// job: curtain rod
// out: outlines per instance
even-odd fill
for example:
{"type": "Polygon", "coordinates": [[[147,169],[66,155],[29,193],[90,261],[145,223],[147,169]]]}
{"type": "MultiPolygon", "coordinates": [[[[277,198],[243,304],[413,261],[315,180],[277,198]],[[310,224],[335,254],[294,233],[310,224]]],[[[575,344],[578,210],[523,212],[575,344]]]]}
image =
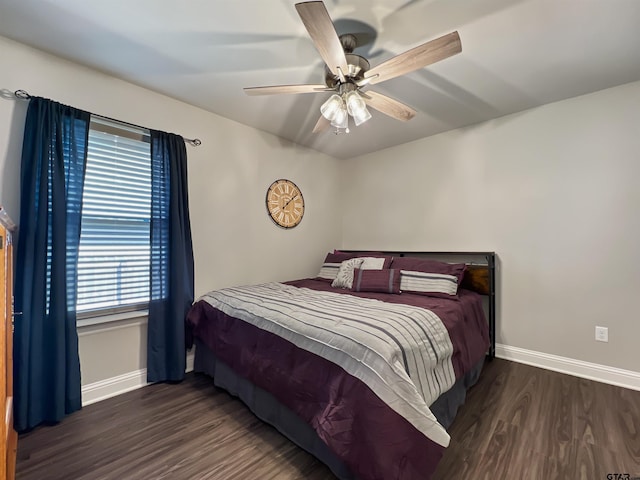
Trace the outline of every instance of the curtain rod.
{"type": "MultiPolygon", "coordinates": [[[[138,125],[120,120],[105,116],[97,114],[91,113],[91,115],[104,119],[109,120],[120,123],[137,128],[145,129],[147,130],[149,128],[138,125]]],[[[14,92],[14,96],[19,99],[28,100],[32,98],[30,94],[24,90],[19,89],[14,92]]],[[[183,137],[184,141],[194,146],[199,146],[202,144],[201,140],[197,138],[193,139],[189,139],[183,137]]]]}

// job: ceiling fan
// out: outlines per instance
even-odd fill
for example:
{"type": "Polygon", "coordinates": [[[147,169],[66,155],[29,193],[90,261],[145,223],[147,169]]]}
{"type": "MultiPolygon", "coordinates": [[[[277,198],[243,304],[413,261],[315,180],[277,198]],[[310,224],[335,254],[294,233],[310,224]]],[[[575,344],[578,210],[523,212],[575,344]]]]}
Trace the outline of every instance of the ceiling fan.
{"type": "Polygon", "coordinates": [[[372,68],[365,58],[352,52],[358,46],[356,36],[352,34],[338,35],[323,1],[309,1],[295,4],[296,9],[317,49],[325,63],[325,84],[280,85],[274,86],[246,87],[244,91],[249,95],[293,94],[325,92],[330,91],[335,92],[321,107],[321,115],[313,130],[314,133],[321,132],[332,126],[336,128],[335,132],[339,133],[341,129],[348,133],[349,115],[353,118],[355,125],[359,125],[371,118],[367,106],[398,120],[407,121],[415,116],[416,110],[394,99],[371,90],[362,91],[363,87],[385,81],[411,72],[449,57],[461,52],[461,44],[459,36],[456,31],[425,43],[398,55],[372,68]]]}

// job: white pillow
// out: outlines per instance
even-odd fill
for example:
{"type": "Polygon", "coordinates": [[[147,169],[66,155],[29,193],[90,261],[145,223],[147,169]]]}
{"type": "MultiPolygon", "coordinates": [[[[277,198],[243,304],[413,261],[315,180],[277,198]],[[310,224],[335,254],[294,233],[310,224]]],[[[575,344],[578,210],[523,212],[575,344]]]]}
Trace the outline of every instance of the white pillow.
{"type": "Polygon", "coordinates": [[[364,261],[363,258],[354,258],[352,259],[343,261],[340,265],[336,278],[332,282],[331,286],[337,288],[346,288],[351,289],[352,287],[354,275],[354,269],[360,267],[364,261]]]}
{"type": "Polygon", "coordinates": [[[362,264],[359,268],[365,270],[379,270],[383,269],[384,263],[386,259],[385,258],[371,257],[359,257],[364,260],[362,264]]]}

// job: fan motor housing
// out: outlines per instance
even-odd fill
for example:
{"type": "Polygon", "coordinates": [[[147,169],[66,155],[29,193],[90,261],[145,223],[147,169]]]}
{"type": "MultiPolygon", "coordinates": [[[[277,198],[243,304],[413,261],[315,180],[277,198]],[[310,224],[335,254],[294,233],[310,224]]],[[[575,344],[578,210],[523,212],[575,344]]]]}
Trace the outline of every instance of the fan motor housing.
{"type": "MultiPolygon", "coordinates": [[[[353,83],[362,80],[364,77],[365,72],[369,70],[370,66],[369,62],[363,57],[359,55],[351,53],[345,53],[347,61],[348,71],[343,73],[348,82],[353,83]]],[[[325,66],[325,83],[330,88],[337,88],[340,84],[340,79],[331,72],[327,66],[325,66]]]]}

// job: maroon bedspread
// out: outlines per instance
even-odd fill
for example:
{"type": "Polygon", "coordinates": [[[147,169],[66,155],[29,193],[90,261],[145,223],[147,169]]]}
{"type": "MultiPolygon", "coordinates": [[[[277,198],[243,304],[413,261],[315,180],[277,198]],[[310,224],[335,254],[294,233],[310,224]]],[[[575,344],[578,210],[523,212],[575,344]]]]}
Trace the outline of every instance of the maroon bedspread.
{"type": "MultiPolygon", "coordinates": [[[[198,337],[215,353],[216,357],[240,375],[271,394],[310,425],[335,454],[343,460],[357,478],[364,480],[422,480],[430,478],[445,449],[427,438],[381,400],[362,382],[328,360],[302,349],[271,333],[223,313],[204,301],[198,301],[187,316],[188,338],[198,337]]],[[[394,302],[425,306],[437,313],[449,331],[454,348],[453,364],[457,378],[483,357],[488,347],[488,332],[481,305],[481,297],[469,292],[462,292],[459,301],[426,297],[415,295],[355,294],[361,296],[394,302]]],[[[291,285],[335,292],[328,283],[314,280],[287,282],[291,285]]]]}

